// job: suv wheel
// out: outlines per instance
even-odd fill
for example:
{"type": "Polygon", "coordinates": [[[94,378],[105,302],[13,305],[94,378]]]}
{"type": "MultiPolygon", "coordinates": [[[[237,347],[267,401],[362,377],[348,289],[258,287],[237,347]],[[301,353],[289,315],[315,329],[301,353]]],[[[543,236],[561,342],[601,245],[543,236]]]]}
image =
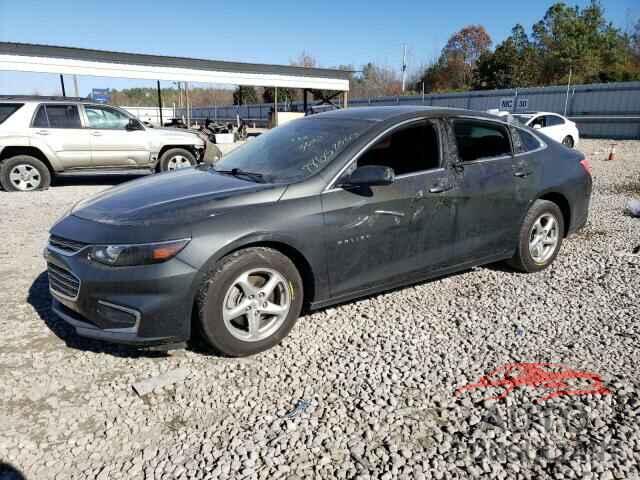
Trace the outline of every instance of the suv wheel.
{"type": "Polygon", "coordinates": [[[561,210],[555,203],[544,200],[536,200],[529,210],[521,227],[517,251],[513,258],[508,261],[509,265],[518,270],[530,273],[545,269],[554,261],[560,249],[564,232],[564,220],[561,210]]]}
{"type": "Polygon", "coordinates": [[[294,264],[285,256],[269,248],[257,247],[238,251],[221,260],[206,280],[200,290],[197,301],[201,333],[207,343],[217,351],[225,355],[237,357],[251,355],[265,350],[279,343],[289,332],[300,314],[303,298],[302,280],[294,264]]]}
{"type": "Polygon", "coordinates": [[[161,172],[180,170],[178,169],[187,168],[196,165],[196,160],[194,155],[186,149],[178,148],[173,148],[168,150],[162,155],[159,164],[161,172]]]}
{"type": "Polygon", "coordinates": [[[26,155],[18,155],[5,160],[0,165],[0,182],[6,191],[29,191],[46,189],[50,186],[51,176],[47,166],[40,160],[34,157],[26,155]]]}

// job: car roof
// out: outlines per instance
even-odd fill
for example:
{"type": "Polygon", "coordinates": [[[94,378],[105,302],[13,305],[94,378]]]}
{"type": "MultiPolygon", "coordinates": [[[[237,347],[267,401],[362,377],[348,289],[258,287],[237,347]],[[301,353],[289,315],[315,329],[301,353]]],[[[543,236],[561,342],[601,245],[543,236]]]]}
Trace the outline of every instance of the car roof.
{"type": "Polygon", "coordinates": [[[36,102],[59,103],[92,103],[91,99],[84,97],[69,97],[51,96],[17,95],[0,95],[0,102],[12,103],[19,102],[36,102]]]}
{"type": "Polygon", "coordinates": [[[533,116],[540,115],[552,115],[561,117],[566,118],[559,114],[554,112],[538,111],[526,111],[524,112],[519,112],[512,114],[515,115],[529,115],[533,116]]]}
{"type": "Polygon", "coordinates": [[[341,109],[317,114],[310,117],[321,118],[325,119],[332,118],[338,118],[348,120],[361,120],[373,122],[380,122],[392,119],[398,117],[402,117],[420,114],[422,113],[429,117],[460,115],[471,115],[475,117],[481,117],[490,120],[497,120],[504,122],[503,118],[484,112],[458,108],[442,107],[418,106],[382,106],[370,107],[351,107],[347,109],[341,109]]]}

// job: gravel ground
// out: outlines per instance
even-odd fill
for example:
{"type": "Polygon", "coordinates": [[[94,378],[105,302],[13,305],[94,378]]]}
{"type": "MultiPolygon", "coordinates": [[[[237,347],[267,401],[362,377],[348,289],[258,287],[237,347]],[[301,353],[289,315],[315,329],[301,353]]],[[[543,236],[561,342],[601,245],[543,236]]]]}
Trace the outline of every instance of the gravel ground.
{"type": "MultiPolygon", "coordinates": [[[[622,213],[627,200],[640,197],[640,141],[619,142],[615,162],[604,162],[610,142],[585,140],[581,146],[593,163],[595,186],[590,221],[584,230],[566,241],[552,269],[526,276],[496,266],[481,268],[304,316],[280,346],[249,359],[224,359],[194,349],[157,354],[80,339],[50,311],[45,266],[41,255],[49,226],[75,202],[110,185],[113,180],[65,183],[34,194],[0,194],[3,244],[0,248],[0,327],[3,336],[0,351],[0,478],[20,478],[12,468],[30,479],[69,478],[129,479],[416,478],[575,478],[604,480],[638,478],[640,460],[639,291],[640,257],[631,253],[640,243],[640,221],[622,213]],[[502,401],[488,400],[502,391],[494,388],[455,392],[501,365],[516,362],[552,362],[600,375],[605,385],[595,394],[536,400],[557,389],[518,388],[502,401]],[[186,378],[139,398],[132,384],[178,369],[186,378]]],[[[597,386],[596,377],[582,376],[581,386],[597,386]]]]}

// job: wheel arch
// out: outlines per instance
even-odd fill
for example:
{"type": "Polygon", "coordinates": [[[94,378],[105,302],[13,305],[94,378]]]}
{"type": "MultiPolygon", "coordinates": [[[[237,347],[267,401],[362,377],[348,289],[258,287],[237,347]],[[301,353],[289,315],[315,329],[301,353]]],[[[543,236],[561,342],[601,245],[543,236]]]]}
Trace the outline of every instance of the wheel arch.
{"type": "Polygon", "coordinates": [[[309,261],[299,249],[284,241],[277,239],[261,239],[247,242],[236,246],[219,257],[216,262],[223,258],[240,250],[257,247],[263,247],[272,249],[280,253],[291,260],[294,265],[298,270],[302,279],[304,296],[303,303],[305,308],[312,302],[315,297],[315,278],[313,269],[309,261]]]}
{"type": "Polygon", "coordinates": [[[161,157],[169,150],[178,148],[183,149],[188,151],[197,158],[197,153],[193,145],[163,145],[157,154],[157,158],[155,166],[157,171],[160,167],[161,157]]]}
{"type": "Polygon", "coordinates": [[[564,194],[558,192],[552,191],[545,193],[537,198],[540,200],[546,200],[556,204],[560,209],[562,213],[563,217],[564,225],[564,238],[568,235],[570,229],[571,223],[571,214],[572,216],[571,206],[567,198],[564,194]]]}
{"type": "Polygon", "coordinates": [[[6,146],[0,152],[0,163],[7,159],[20,155],[28,155],[36,158],[43,162],[49,171],[52,177],[56,174],[52,164],[49,159],[39,148],[31,146],[6,146]]]}

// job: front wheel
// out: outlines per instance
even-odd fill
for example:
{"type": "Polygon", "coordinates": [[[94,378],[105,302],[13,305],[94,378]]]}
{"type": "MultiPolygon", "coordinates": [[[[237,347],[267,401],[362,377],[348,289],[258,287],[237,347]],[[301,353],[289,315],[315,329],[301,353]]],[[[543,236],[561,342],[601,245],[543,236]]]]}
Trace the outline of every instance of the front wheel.
{"type": "Polygon", "coordinates": [[[564,233],[564,220],[561,210],[555,203],[545,200],[536,200],[528,211],[520,230],[517,251],[513,258],[508,261],[509,265],[518,270],[530,273],[545,269],[554,261],[560,249],[564,233]]]}
{"type": "Polygon", "coordinates": [[[173,148],[166,151],[161,157],[159,163],[160,171],[165,172],[178,170],[196,165],[196,157],[189,151],[182,148],[173,148]]]}
{"type": "Polygon", "coordinates": [[[300,314],[303,298],[303,286],[299,272],[289,258],[272,249],[261,247],[255,247],[238,251],[221,260],[202,285],[197,299],[200,329],[205,341],[215,350],[225,355],[236,357],[251,355],[263,351],[276,345],[288,334],[300,314]]]}

